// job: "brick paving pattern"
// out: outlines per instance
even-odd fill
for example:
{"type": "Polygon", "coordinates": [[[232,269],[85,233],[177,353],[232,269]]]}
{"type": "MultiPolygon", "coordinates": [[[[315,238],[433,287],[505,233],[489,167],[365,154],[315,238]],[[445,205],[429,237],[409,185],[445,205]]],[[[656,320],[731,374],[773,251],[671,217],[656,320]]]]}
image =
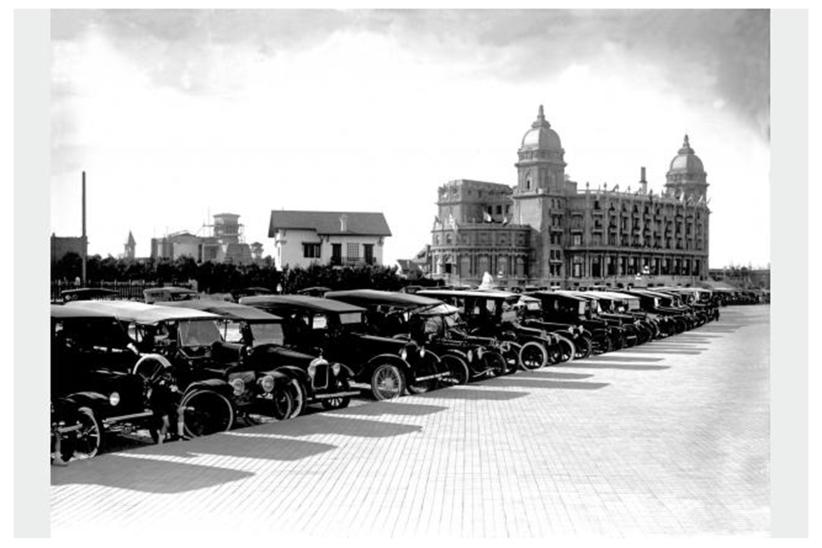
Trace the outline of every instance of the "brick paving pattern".
{"type": "Polygon", "coordinates": [[[397,402],[354,402],[351,408],[247,428],[196,440],[119,451],[52,470],[52,536],[70,535],[91,529],[146,532],[150,528],[329,537],[353,536],[528,537],[567,535],[729,534],[767,536],[769,528],[769,306],[723,307],[721,320],[666,340],[567,364],[404,398],[397,402]]]}

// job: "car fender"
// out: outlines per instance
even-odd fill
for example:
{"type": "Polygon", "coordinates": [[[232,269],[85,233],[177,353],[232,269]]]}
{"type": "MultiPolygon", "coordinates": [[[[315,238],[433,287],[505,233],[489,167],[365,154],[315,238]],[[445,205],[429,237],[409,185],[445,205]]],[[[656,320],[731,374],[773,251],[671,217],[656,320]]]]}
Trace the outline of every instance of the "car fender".
{"type": "Polygon", "coordinates": [[[290,382],[290,380],[295,379],[305,386],[311,386],[311,379],[307,372],[297,366],[289,365],[283,365],[273,370],[269,373],[275,378],[275,383],[284,382],[290,382]]]}
{"type": "Polygon", "coordinates": [[[140,366],[146,362],[155,361],[161,364],[164,368],[168,369],[172,366],[171,362],[165,357],[163,355],[154,353],[142,355],[135,364],[132,369],[132,374],[136,374],[140,366]]]}
{"type": "Polygon", "coordinates": [[[184,395],[195,390],[200,389],[212,390],[220,393],[228,397],[229,397],[230,402],[233,395],[233,388],[225,380],[214,378],[191,382],[186,388],[184,395]]]}
{"type": "Polygon", "coordinates": [[[88,406],[96,413],[101,413],[105,414],[105,410],[110,407],[108,395],[92,391],[80,391],[65,396],[65,399],[73,403],[78,407],[88,406]]]}

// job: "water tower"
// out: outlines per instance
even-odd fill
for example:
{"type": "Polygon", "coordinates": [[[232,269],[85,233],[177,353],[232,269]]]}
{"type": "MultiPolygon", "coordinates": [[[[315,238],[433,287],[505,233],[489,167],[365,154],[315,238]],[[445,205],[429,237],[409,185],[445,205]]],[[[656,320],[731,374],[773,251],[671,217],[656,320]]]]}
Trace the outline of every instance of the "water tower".
{"type": "Polygon", "coordinates": [[[242,233],[242,225],[239,224],[239,215],[230,213],[222,213],[213,215],[213,235],[220,243],[224,244],[239,243],[242,233]]]}

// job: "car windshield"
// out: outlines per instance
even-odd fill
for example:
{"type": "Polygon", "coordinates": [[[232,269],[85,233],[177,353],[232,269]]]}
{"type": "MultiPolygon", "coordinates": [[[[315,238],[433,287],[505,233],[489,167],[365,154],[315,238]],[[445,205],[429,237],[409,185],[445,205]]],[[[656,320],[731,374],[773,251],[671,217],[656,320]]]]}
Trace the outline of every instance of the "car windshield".
{"type": "Polygon", "coordinates": [[[346,325],[361,324],[363,320],[362,319],[362,312],[347,312],[345,313],[339,313],[339,321],[341,325],[346,325]]]}
{"type": "Polygon", "coordinates": [[[583,302],[579,302],[578,305],[578,314],[583,317],[586,313],[587,305],[589,303],[583,302]]]}
{"type": "Polygon", "coordinates": [[[278,322],[272,322],[270,323],[254,323],[250,324],[251,331],[253,336],[253,345],[255,346],[265,344],[284,345],[284,336],[282,326],[282,324],[278,322]]]}
{"type": "Polygon", "coordinates": [[[184,321],[179,323],[179,343],[181,347],[186,347],[209,346],[218,341],[222,341],[221,335],[216,323],[212,320],[199,320],[195,321],[184,321]]]}

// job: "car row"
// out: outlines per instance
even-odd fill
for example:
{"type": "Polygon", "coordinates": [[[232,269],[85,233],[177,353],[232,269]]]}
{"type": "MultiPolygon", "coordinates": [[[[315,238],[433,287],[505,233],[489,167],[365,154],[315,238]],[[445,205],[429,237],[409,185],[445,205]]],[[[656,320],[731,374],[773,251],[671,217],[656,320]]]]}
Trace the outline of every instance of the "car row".
{"type": "Polygon", "coordinates": [[[154,304],[112,300],[74,300],[51,307],[52,391],[52,455],[59,460],[93,457],[110,434],[144,429],[156,443],[225,431],[237,426],[296,417],[315,404],[331,410],[348,406],[352,397],[366,393],[376,400],[390,400],[457,384],[549,366],[670,336],[719,318],[711,292],[676,288],[622,291],[536,291],[525,293],[460,289],[422,289],[413,294],[370,290],[326,291],[322,295],[249,294],[237,303],[205,299],[174,299],[173,291],[154,304]]]}

